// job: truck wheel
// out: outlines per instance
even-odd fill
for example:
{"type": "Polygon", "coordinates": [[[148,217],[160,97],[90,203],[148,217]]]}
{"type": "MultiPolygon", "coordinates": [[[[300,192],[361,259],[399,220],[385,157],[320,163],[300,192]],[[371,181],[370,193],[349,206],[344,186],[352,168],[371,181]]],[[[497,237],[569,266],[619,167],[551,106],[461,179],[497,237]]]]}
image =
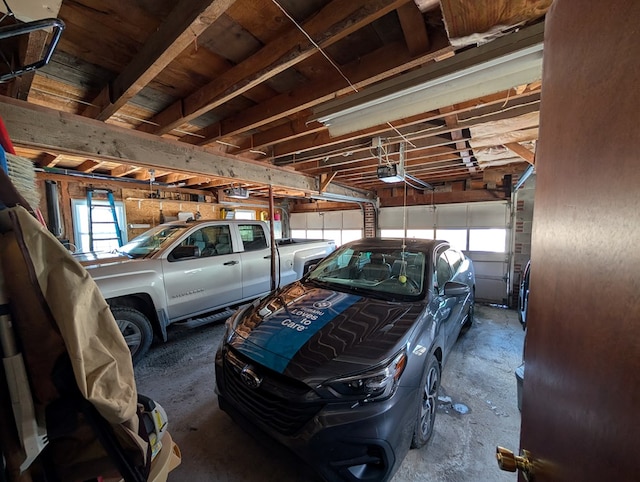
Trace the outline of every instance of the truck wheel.
{"type": "Polygon", "coordinates": [[[151,344],[153,337],[153,333],[151,325],[147,317],[142,313],[135,309],[127,307],[112,307],[111,310],[121,332],[131,352],[133,363],[136,364],[147,352],[151,344]]]}

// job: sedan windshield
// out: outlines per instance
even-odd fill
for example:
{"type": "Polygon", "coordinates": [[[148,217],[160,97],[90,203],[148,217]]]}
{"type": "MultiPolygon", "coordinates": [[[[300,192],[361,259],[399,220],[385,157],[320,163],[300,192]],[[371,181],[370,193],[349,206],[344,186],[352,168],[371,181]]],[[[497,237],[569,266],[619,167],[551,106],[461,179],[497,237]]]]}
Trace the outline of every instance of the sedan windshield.
{"type": "Polygon", "coordinates": [[[353,291],[360,292],[365,291],[372,296],[384,299],[403,300],[414,300],[423,293],[425,273],[425,254],[421,252],[413,252],[402,250],[392,250],[380,248],[362,247],[356,245],[342,247],[323,260],[308,276],[308,280],[322,284],[327,287],[341,291],[353,291]]]}
{"type": "Polygon", "coordinates": [[[131,258],[149,257],[168,245],[178,236],[188,228],[182,225],[165,225],[153,228],[138,236],[128,243],[116,249],[117,253],[125,255],[131,258]]]}

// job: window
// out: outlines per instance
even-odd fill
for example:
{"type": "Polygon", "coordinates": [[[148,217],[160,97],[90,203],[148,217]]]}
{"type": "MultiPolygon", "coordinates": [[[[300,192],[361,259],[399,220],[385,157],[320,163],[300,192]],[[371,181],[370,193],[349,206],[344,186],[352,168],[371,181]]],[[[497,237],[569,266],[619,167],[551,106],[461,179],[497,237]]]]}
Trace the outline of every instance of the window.
{"type": "Polygon", "coordinates": [[[461,253],[453,249],[449,249],[444,253],[451,267],[453,273],[457,272],[463,260],[463,257],[461,253]]]}
{"type": "Polygon", "coordinates": [[[341,230],[333,230],[325,229],[323,232],[323,239],[326,239],[333,240],[336,244],[338,246],[342,244],[342,234],[341,230]]]}
{"type": "Polygon", "coordinates": [[[506,237],[507,233],[506,229],[494,228],[490,229],[469,229],[469,251],[501,252],[506,252],[506,237]]]}
{"type": "Polygon", "coordinates": [[[253,251],[267,248],[267,242],[264,231],[261,225],[253,224],[248,224],[246,225],[239,225],[239,229],[245,252],[246,251],[253,251]]]}
{"type": "MultiPolygon", "coordinates": [[[[113,215],[107,200],[94,200],[92,202],[93,209],[92,216],[94,224],[93,229],[93,251],[111,251],[119,247],[115,226],[113,222],[113,215]]],[[[90,239],[89,214],[86,200],[78,199],[73,199],[72,203],[74,227],[74,237],[77,248],[76,252],[87,252],[91,250],[90,243],[90,239]]],[[[122,237],[123,244],[127,243],[127,236],[124,207],[122,202],[116,200],[115,205],[116,213],[122,237]]]]}
{"type": "Polygon", "coordinates": [[[450,280],[452,276],[451,269],[449,262],[446,256],[446,252],[443,252],[438,258],[436,265],[436,273],[437,287],[441,293],[446,282],[450,280]]]}
{"type": "Polygon", "coordinates": [[[352,230],[342,230],[342,244],[357,240],[362,238],[362,231],[359,229],[354,229],[352,230]]]}
{"type": "Polygon", "coordinates": [[[451,246],[452,247],[459,250],[464,251],[467,249],[467,229],[436,229],[436,239],[448,241],[451,246]]]}
{"type": "Polygon", "coordinates": [[[236,219],[243,220],[254,220],[256,219],[256,215],[255,211],[251,210],[240,210],[236,209],[234,218],[236,219]]]}
{"type": "Polygon", "coordinates": [[[382,229],[380,232],[380,236],[383,238],[403,238],[404,236],[404,230],[402,229],[382,229]]]}
{"type": "Polygon", "coordinates": [[[433,229],[407,229],[407,237],[410,238],[420,239],[433,240],[434,238],[434,233],[433,229]]]}
{"type": "Polygon", "coordinates": [[[207,257],[219,254],[228,254],[231,250],[229,231],[229,227],[225,225],[221,226],[207,226],[196,231],[187,237],[179,246],[196,246],[198,249],[195,255],[201,257],[207,257]],[[220,244],[220,253],[215,247],[220,244]]]}

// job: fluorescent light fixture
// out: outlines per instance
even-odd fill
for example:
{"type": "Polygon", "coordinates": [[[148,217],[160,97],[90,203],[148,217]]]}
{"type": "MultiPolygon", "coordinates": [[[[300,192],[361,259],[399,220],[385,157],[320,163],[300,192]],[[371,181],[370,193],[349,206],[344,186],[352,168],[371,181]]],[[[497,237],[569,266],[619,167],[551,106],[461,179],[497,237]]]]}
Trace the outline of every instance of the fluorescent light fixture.
{"type": "Polygon", "coordinates": [[[329,102],[315,110],[313,119],[327,126],[332,136],[338,136],[427,112],[536,81],[542,78],[543,23],[533,26],[508,35],[481,46],[469,49],[441,62],[432,63],[420,69],[389,80],[355,94],[329,102]]]}

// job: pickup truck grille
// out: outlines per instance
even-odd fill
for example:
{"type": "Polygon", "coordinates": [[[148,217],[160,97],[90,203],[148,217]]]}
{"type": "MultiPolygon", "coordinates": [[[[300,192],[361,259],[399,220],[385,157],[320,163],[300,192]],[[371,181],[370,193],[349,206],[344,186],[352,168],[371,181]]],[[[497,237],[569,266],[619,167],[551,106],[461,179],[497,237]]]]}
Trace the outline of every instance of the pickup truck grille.
{"type": "Polygon", "coordinates": [[[309,392],[309,388],[299,383],[260,367],[263,380],[259,388],[251,388],[241,379],[239,365],[254,364],[237,353],[228,350],[223,362],[224,385],[226,389],[224,394],[231,402],[251,419],[284,435],[293,435],[298,431],[321,410],[324,404],[313,401],[300,401],[309,392]]]}

